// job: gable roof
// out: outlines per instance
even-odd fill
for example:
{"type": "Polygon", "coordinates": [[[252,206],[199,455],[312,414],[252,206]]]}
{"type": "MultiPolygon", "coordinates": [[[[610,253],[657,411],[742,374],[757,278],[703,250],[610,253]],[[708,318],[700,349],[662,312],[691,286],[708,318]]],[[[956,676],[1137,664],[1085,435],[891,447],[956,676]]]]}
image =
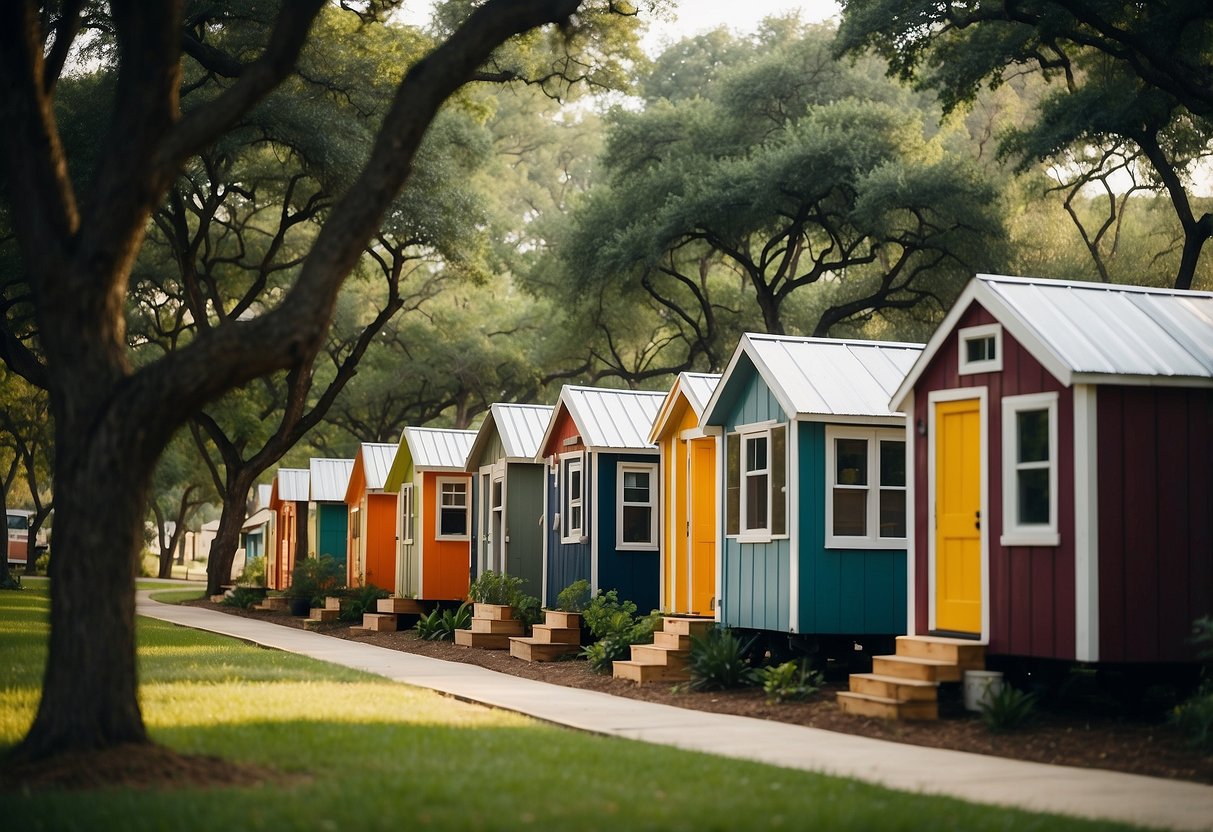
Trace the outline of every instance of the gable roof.
{"type": "Polygon", "coordinates": [[[565,385],[562,389],[539,446],[538,454],[545,448],[555,428],[562,407],[567,410],[577,427],[583,444],[591,451],[650,451],[656,448],[648,440],[649,430],[667,394],[663,391],[625,390],[565,385]]]}
{"type": "Polygon", "coordinates": [[[751,367],[759,374],[789,418],[844,417],[900,421],[905,417],[889,407],[889,399],[923,349],[922,345],[894,342],[816,338],[747,333],[742,336],[726,370],[704,411],[700,424],[724,424],[729,410],[745,389],[745,374],[740,369],[751,367]]]}
{"type": "Polygon", "coordinates": [[[1213,293],[1121,285],[979,274],[968,284],[926,346],[922,355],[894,394],[894,405],[899,406],[974,300],[983,307],[1039,362],[1066,387],[1076,383],[1183,383],[1192,386],[1213,386],[1213,293]]]}
{"type": "Polygon", "coordinates": [[[354,464],[354,459],[342,459],[310,458],[311,500],[319,502],[343,502],[345,497],[354,464]]]}
{"type": "Polygon", "coordinates": [[[277,498],[279,502],[294,501],[309,501],[309,492],[310,474],[309,469],[279,468],[277,474],[277,498]]]}
{"type": "Polygon", "coordinates": [[[258,484],[256,487],[256,501],[255,505],[258,509],[270,507],[270,505],[273,488],[273,483],[267,484],[258,484]]]}
{"type": "Polygon", "coordinates": [[[507,461],[532,461],[539,451],[541,441],[554,408],[549,405],[494,403],[482,423],[468,452],[465,466],[469,471],[482,456],[494,432],[499,436],[507,461]]]}
{"type": "Polygon", "coordinates": [[[403,429],[399,445],[395,449],[384,483],[385,490],[393,492],[398,491],[410,466],[416,471],[424,470],[437,471],[464,472],[467,457],[478,432],[472,430],[414,427],[409,426],[403,429]]]}
{"type": "Polygon", "coordinates": [[[721,374],[681,372],[676,379],[674,385],[666,396],[649,430],[648,438],[650,442],[656,442],[675,412],[677,402],[680,397],[685,398],[697,418],[701,417],[705,406],[710,399],[721,377],[721,374]]]}
{"type": "MultiPolygon", "coordinates": [[[[384,490],[386,478],[397,450],[397,445],[389,443],[362,443],[355,459],[354,469],[361,469],[366,491],[384,490]]],[[[352,485],[355,478],[352,470],[350,484],[352,485]]],[[[347,489],[347,503],[350,496],[347,489]]]]}

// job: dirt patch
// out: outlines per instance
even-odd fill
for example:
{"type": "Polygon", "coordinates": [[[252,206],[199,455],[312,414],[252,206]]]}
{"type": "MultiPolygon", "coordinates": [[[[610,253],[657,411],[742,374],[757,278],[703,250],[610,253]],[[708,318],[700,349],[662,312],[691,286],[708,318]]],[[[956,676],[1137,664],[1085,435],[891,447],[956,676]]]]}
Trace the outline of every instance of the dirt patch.
{"type": "MultiPolygon", "coordinates": [[[[370,633],[351,630],[347,623],[328,623],[315,628],[324,634],[441,659],[468,663],[517,676],[673,706],[771,720],[892,741],[1054,764],[1103,769],[1213,784],[1213,754],[1201,754],[1187,745],[1185,737],[1162,719],[1117,717],[1055,712],[1041,708],[1030,726],[1012,733],[992,735],[977,716],[963,710],[958,684],[941,687],[939,722],[895,722],[841,714],[834,700],[834,693],[847,687],[845,678],[832,679],[816,700],[802,703],[768,703],[759,689],[716,692],[694,692],[663,683],[638,684],[595,674],[583,660],[529,663],[511,657],[507,652],[458,647],[449,642],[430,642],[419,639],[413,631],[370,633]]],[[[302,628],[304,620],[282,613],[250,611],[199,601],[190,604],[302,628]]]]}

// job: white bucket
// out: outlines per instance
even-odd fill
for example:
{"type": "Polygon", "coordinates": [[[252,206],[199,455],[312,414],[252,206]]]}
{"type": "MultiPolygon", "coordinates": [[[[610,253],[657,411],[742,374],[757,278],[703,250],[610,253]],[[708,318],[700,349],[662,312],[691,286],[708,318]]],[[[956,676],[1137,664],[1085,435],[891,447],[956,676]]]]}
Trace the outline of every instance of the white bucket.
{"type": "Polygon", "coordinates": [[[1003,673],[998,671],[976,670],[967,670],[964,674],[964,706],[967,710],[977,712],[981,710],[981,705],[1000,692],[1003,685],[1003,673]]]}

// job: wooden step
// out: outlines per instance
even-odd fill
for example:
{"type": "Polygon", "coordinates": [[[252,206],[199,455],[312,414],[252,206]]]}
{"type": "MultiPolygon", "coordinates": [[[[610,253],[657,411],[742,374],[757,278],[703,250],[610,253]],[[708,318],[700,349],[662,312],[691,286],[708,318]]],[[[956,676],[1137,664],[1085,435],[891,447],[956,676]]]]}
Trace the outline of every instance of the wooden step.
{"type": "Polygon", "coordinates": [[[930,659],[891,655],[873,657],[872,674],[932,682],[960,681],[963,674],[962,669],[949,662],[930,659]]]}
{"type": "Polygon", "coordinates": [[[330,622],[339,621],[340,609],[322,608],[312,608],[309,618],[306,620],[320,622],[330,622]]]}
{"type": "Polygon", "coordinates": [[[691,636],[679,634],[671,632],[659,631],[654,633],[654,645],[668,649],[689,651],[691,648],[691,636]]]}
{"type": "Polygon", "coordinates": [[[510,636],[521,636],[524,631],[524,623],[519,620],[472,617],[471,622],[471,632],[490,634],[500,634],[510,636]]]}
{"type": "Polygon", "coordinates": [[[398,630],[398,620],[395,614],[369,613],[364,613],[363,620],[361,628],[369,631],[376,632],[394,631],[398,630]]]}
{"type": "Polygon", "coordinates": [[[563,629],[580,629],[581,625],[581,614],[554,610],[544,610],[546,626],[563,629]]]}
{"type": "Polygon", "coordinates": [[[340,611],[343,600],[348,604],[347,600],[339,596],[325,596],[325,609],[340,611]]]}
{"type": "Polygon", "coordinates": [[[841,712],[859,716],[893,719],[938,720],[938,704],[935,700],[904,701],[866,694],[842,691],[837,694],[837,703],[841,712]]]}
{"type": "Polygon", "coordinates": [[[473,617],[477,618],[497,620],[513,620],[513,609],[508,605],[487,604],[478,602],[473,605],[473,617]]]}
{"type": "Polygon", "coordinates": [[[504,650],[510,647],[510,635],[506,633],[478,632],[461,629],[455,631],[455,644],[460,646],[494,650],[504,650]]]}
{"type": "Polygon", "coordinates": [[[580,628],[562,628],[543,624],[533,626],[532,635],[535,641],[539,643],[572,645],[579,646],[580,640],[580,628]]]}
{"type": "Polygon", "coordinates": [[[970,640],[930,636],[898,636],[896,640],[896,655],[908,657],[930,659],[949,662],[965,669],[983,669],[985,660],[985,646],[970,640]]]}
{"type": "Polygon", "coordinates": [[[213,595],[209,596],[209,601],[212,603],[222,603],[226,597],[226,593],[220,593],[213,595]]]}
{"type": "Polygon", "coordinates": [[[290,604],[290,599],[283,597],[268,597],[261,603],[257,605],[256,609],[268,611],[285,611],[289,610],[290,604]]]}
{"type": "Polygon", "coordinates": [[[563,657],[577,654],[581,650],[578,644],[542,642],[534,638],[512,637],[509,641],[510,656],[529,662],[539,662],[554,661],[563,657]]]}
{"type": "Polygon", "coordinates": [[[391,597],[376,600],[376,610],[381,613],[423,614],[425,611],[421,602],[415,599],[409,598],[403,598],[391,597]]]}
{"type": "Polygon", "coordinates": [[[671,616],[663,618],[663,631],[680,635],[703,637],[715,623],[712,619],[704,618],[675,617],[671,616]]]}
{"type": "Polygon", "coordinates": [[[630,660],[613,661],[613,677],[642,683],[654,681],[684,681],[690,678],[689,672],[683,668],[658,664],[643,663],[630,660]]]}
{"type": "Polygon", "coordinates": [[[933,682],[873,674],[868,674],[852,674],[849,678],[850,691],[900,701],[917,701],[936,700],[939,686],[933,682]]]}
{"type": "Polygon", "coordinates": [[[631,660],[638,663],[661,665],[676,668],[685,668],[690,651],[672,650],[651,644],[637,644],[631,646],[631,660]]]}

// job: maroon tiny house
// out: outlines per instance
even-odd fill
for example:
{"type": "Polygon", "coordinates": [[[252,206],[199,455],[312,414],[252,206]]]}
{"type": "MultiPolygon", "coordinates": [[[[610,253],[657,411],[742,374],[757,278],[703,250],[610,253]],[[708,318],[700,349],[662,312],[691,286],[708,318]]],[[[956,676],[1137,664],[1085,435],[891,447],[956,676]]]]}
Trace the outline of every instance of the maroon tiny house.
{"type": "Polygon", "coordinates": [[[907,427],[913,509],[908,589],[908,632],[973,637],[988,645],[988,655],[1119,663],[1191,661],[1195,657],[1188,639],[1192,621],[1213,611],[1213,294],[982,275],[970,282],[896,393],[891,408],[911,414],[907,427]]]}

